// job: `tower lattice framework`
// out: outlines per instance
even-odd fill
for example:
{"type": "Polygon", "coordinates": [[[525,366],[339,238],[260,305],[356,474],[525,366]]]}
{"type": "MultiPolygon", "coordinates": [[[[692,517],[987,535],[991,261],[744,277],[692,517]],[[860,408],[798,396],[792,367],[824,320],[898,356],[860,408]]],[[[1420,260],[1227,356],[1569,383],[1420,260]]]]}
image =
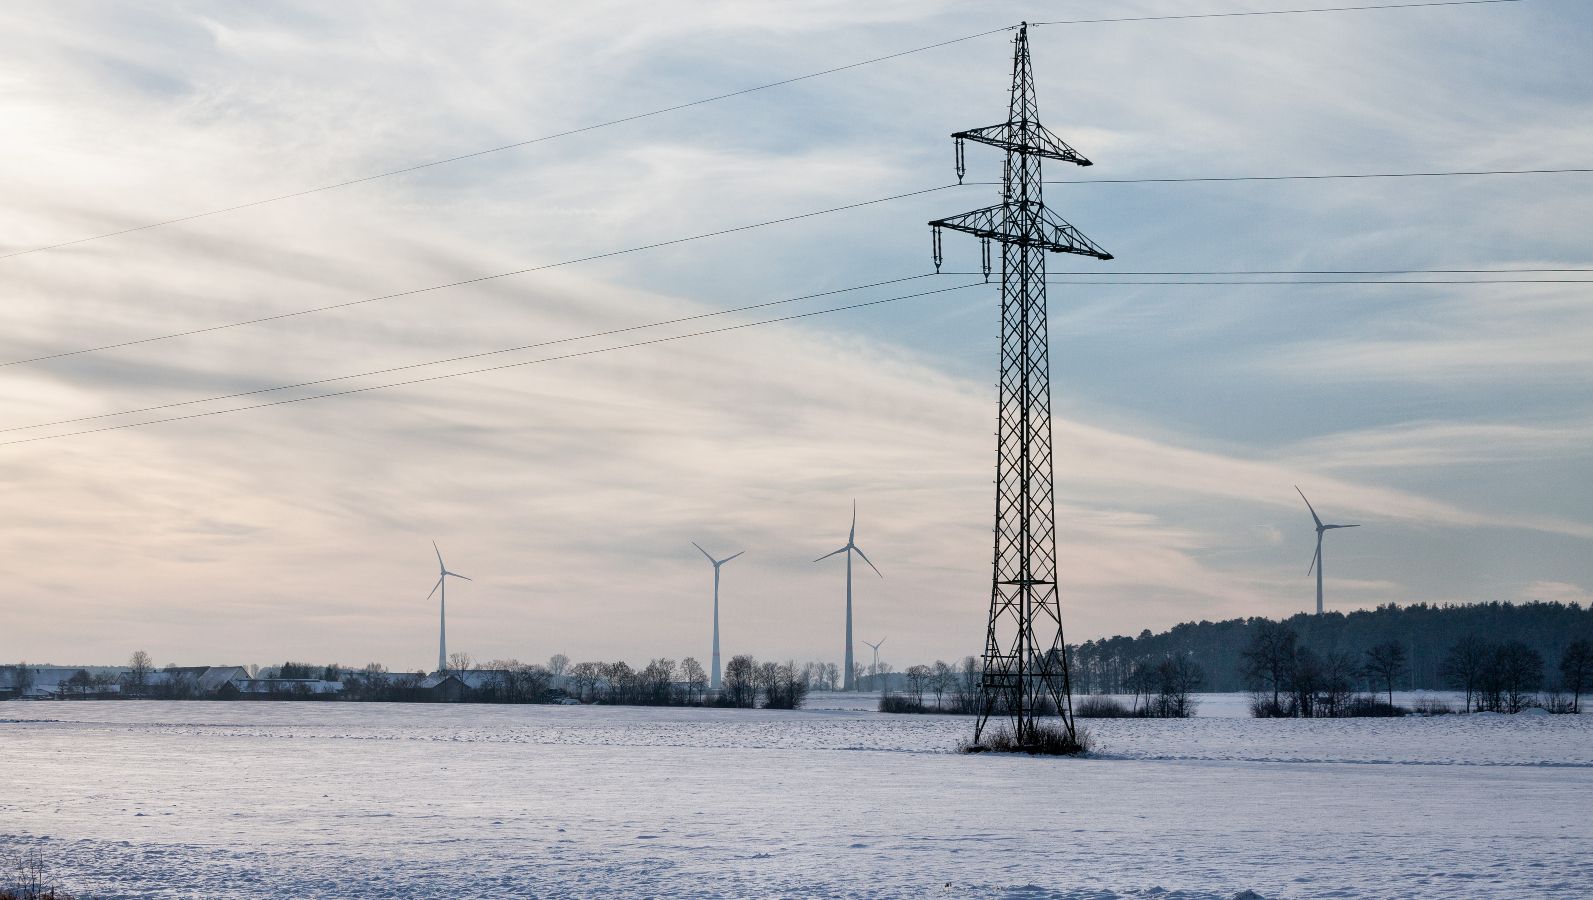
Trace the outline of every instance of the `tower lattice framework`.
{"type": "Polygon", "coordinates": [[[1078,254],[1104,260],[1114,258],[1043,205],[1041,160],[1051,159],[1083,166],[1093,164],[1039,123],[1026,22],[1015,35],[1008,121],[954,134],[959,182],[965,173],[964,144],[970,140],[1006,151],[1001,204],[931,222],[936,270],[942,263],[941,230],[963,231],[981,238],[986,276],[991,270],[991,242],[1001,247],[1001,342],[993,576],[975,744],[979,742],[992,716],[1006,719],[1020,746],[1038,744],[1041,715],[1053,706],[1069,739],[1075,738],[1070,679],[1058,590],[1045,262],[1047,252],[1078,254]]]}

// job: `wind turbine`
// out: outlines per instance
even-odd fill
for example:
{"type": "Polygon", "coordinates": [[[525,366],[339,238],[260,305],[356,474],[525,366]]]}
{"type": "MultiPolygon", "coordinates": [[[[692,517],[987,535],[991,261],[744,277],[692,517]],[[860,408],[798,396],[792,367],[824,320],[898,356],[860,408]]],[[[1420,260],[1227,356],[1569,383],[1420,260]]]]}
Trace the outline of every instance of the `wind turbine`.
{"type": "Polygon", "coordinates": [[[446,638],[446,578],[450,576],[467,580],[473,580],[466,576],[447,570],[435,541],[433,541],[435,551],[438,560],[440,573],[438,581],[428,595],[427,599],[441,590],[440,605],[439,650],[439,661],[437,671],[440,673],[446,671],[447,665],[446,638]]]}
{"type": "Polygon", "coordinates": [[[714,571],[713,592],[713,625],[711,689],[716,692],[720,689],[721,679],[721,664],[719,630],[719,597],[720,567],[743,554],[744,550],[722,560],[716,560],[696,542],[691,543],[704,555],[713,566],[714,571]]]}
{"type": "Polygon", "coordinates": [[[1296,489],[1306,504],[1315,523],[1317,538],[1316,552],[1311,565],[1308,569],[1308,576],[1314,568],[1316,575],[1316,611],[1319,616],[1324,612],[1323,594],[1322,549],[1323,536],[1326,530],[1360,527],[1359,524],[1346,525],[1332,524],[1324,524],[1301,490],[1296,485],[1296,489]]]}
{"type": "Polygon", "coordinates": [[[848,543],[841,548],[818,558],[815,562],[843,553],[847,553],[846,582],[846,599],[845,668],[843,682],[843,691],[855,691],[853,667],[852,588],[852,553],[856,552],[883,579],[882,574],[855,543],[856,521],[856,503],[854,499],[851,529],[849,533],[848,543]]]}
{"type": "Polygon", "coordinates": [[[883,638],[877,643],[871,643],[864,640],[864,644],[870,646],[873,652],[873,661],[871,671],[876,679],[878,678],[879,651],[880,645],[881,647],[887,638],[883,638]]]}

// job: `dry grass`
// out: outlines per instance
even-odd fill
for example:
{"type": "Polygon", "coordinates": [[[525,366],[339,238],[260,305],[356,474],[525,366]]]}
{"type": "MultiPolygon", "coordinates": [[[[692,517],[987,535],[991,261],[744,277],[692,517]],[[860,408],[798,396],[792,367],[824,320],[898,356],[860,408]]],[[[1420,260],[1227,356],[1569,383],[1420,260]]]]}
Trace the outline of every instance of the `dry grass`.
{"type": "Polygon", "coordinates": [[[50,867],[41,850],[34,848],[8,852],[0,855],[0,900],[74,900],[70,895],[55,888],[50,867]]]}
{"type": "Polygon", "coordinates": [[[1021,753],[1032,755],[1078,756],[1088,754],[1093,746],[1092,735],[1085,729],[1077,727],[1071,736],[1064,728],[1054,725],[1041,725],[1036,728],[1034,741],[1021,743],[1015,738],[1011,730],[1003,726],[987,734],[980,743],[966,743],[959,746],[959,751],[966,753],[1021,753]]]}

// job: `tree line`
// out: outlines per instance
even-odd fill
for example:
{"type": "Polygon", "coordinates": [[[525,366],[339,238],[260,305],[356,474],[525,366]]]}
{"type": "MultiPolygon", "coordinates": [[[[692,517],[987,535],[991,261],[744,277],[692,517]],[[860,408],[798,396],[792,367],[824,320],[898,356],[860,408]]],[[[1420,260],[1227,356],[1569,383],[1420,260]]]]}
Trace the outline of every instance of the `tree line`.
{"type": "MultiPolygon", "coordinates": [[[[1405,684],[1411,662],[1404,643],[1394,638],[1371,645],[1358,655],[1339,649],[1320,651],[1306,645],[1290,625],[1262,620],[1251,629],[1249,642],[1241,652],[1241,671],[1252,694],[1252,713],[1262,717],[1324,717],[1404,714],[1395,704],[1394,691],[1405,684]],[[1356,688],[1368,684],[1381,698],[1359,695],[1356,688]]],[[[1573,637],[1562,647],[1552,681],[1543,654],[1521,639],[1492,640],[1466,633],[1441,652],[1436,667],[1440,686],[1464,694],[1463,712],[1482,711],[1513,713],[1538,705],[1551,712],[1579,713],[1580,697],[1593,683],[1593,640],[1573,637]]],[[[1417,712],[1445,712],[1447,707],[1431,704],[1417,712]]]]}
{"type": "MultiPolygon", "coordinates": [[[[1081,698],[1074,703],[1075,715],[1088,718],[1144,717],[1149,718],[1180,718],[1192,716],[1197,706],[1194,694],[1202,686],[1204,674],[1199,665],[1186,657],[1136,661],[1127,680],[1132,705],[1104,697],[1081,698]]],[[[878,707],[881,712],[908,713],[976,714],[982,711],[985,700],[981,687],[984,671],[981,659],[971,655],[954,665],[938,659],[934,663],[910,666],[901,673],[901,689],[888,689],[883,692],[878,707]]],[[[993,702],[991,712],[1000,713],[1004,708],[998,696],[993,702]]],[[[1043,704],[1042,714],[1055,714],[1054,704],[1043,704]]]]}
{"type": "Polygon", "coordinates": [[[1134,636],[1116,636],[1069,646],[1075,693],[1134,694],[1132,679],[1137,664],[1188,657],[1205,672],[1204,691],[1237,692],[1249,688],[1244,655],[1256,633],[1268,623],[1284,625],[1296,634],[1298,642],[1322,657],[1341,653],[1356,663],[1350,679],[1357,690],[1370,692],[1376,689],[1375,680],[1361,672],[1360,664],[1373,646],[1394,642],[1404,647],[1405,665],[1397,689],[1448,689],[1452,685],[1440,668],[1450,648],[1469,635],[1483,635],[1496,643],[1519,642],[1553,666],[1574,640],[1593,638],[1593,610],[1575,603],[1535,602],[1523,604],[1497,603],[1467,605],[1391,604],[1347,613],[1301,614],[1279,621],[1259,617],[1185,623],[1156,634],[1147,629],[1134,636]]]}
{"type": "MultiPolygon", "coordinates": [[[[61,683],[61,693],[68,697],[94,698],[203,699],[302,699],[387,702],[420,702],[440,699],[488,703],[543,703],[568,702],[655,706],[718,706],[738,708],[800,709],[812,689],[835,690],[840,670],[833,664],[759,661],[751,655],[734,655],[724,668],[721,691],[711,692],[709,674],[696,658],[655,658],[637,668],[624,661],[572,663],[565,654],[554,654],[546,664],[527,664],[512,658],[478,662],[465,652],[450,653],[447,668],[429,677],[425,672],[391,672],[378,662],[354,670],[335,663],[325,665],[293,661],[263,668],[243,666],[249,677],[248,694],[226,686],[201,688],[200,674],[208,667],[183,668],[171,663],[157,671],[148,653],[135,651],[120,676],[92,675],[82,670],[61,683]],[[451,675],[459,682],[455,689],[444,691],[451,675]],[[336,691],[322,689],[335,682],[336,691]]],[[[29,689],[30,670],[22,663],[11,678],[19,695],[29,689]]]]}

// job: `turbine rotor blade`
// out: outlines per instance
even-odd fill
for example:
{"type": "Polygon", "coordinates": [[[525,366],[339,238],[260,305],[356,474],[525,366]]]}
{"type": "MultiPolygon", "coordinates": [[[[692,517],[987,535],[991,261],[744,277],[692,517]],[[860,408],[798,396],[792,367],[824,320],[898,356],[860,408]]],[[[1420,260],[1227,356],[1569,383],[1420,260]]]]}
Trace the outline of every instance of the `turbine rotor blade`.
{"type": "Polygon", "coordinates": [[[1307,573],[1308,577],[1313,572],[1320,558],[1321,552],[1321,543],[1319,539],[1317,549],[1307,573]]]}
{"type": "Polygon", "coordinates": [[[1361,527],[1360,524],[1352,524],[1348,525],[1325,525],[1324,528],[1329,529],[1339,529],[1346,528],[1361,527]]]}
{"type": "Polygon", "coordinates": [[[849,533],[849,544],[855,540],[856,520],[856,502],[854,498],[853,505],[851,525],[849,533]]]}
{"type": "Polygon", "coordinates": [[[1319,528],[1321,528],[1323,523],[1317,515],[1308,500],[1296,484],[1296,489],[1302,498],[1306,503],[1314,521],[1319,528]]]}
{"type": "Polygon", "coordinates": [[[446,571],[446,567],[440,554],[440,550],[435,541],[433,541],[434,549],[434,553],[436,554],[439,564],[440,570],[446,571]]]}
{"type": "Polygon", "coordinates": [[[469,577],[449,571],[445,571],[444,575],[463,579],[464,580],[474,580],[469,577]]]}
{"type": "Polygon", "coordinates": [[[693,540],[692,544],[696,549],[712,563],[717,564],[711,555],[693,540]]]}
{"type": "Polygon", "coordinates": [[[741,551],[717,562],[716,565],[722,565],[744,554],[747,551],[741,551]]]}
{"type": "Polygon", "coordinates": [[[883,575],[877,568],[868,558],[860,548],[854,544],[851,545],[851,549],[855,550],[876,573],[879,577],[883,578],[883,575]]]}
{"type": "Polygon", "coordinates": [[[443,579],[441,575],[429,594],[426,599],[428,600],[435,595],[438,589],[442,585],[443,579]]]}
{"type": "Polygon", "coordinates": [[[851,547],[848,545],[824,555],[814,560],[814,562],[821,561],[825,559],[847,551],[851,547]]]}

